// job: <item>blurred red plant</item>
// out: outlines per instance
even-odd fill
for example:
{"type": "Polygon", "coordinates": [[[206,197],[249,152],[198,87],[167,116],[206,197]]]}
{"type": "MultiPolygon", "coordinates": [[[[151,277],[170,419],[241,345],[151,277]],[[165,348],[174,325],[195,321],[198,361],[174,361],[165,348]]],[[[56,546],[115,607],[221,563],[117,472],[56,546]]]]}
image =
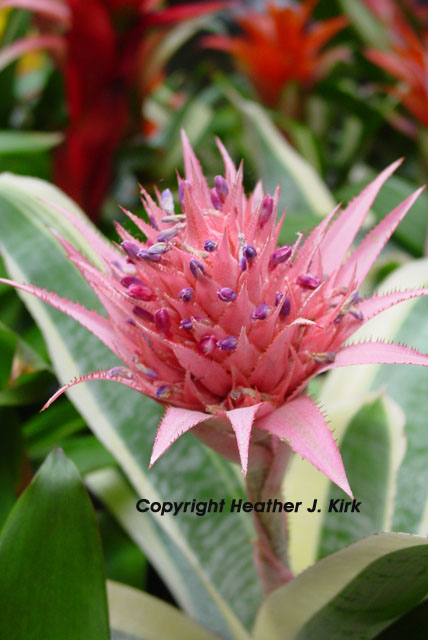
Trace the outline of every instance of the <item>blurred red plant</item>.
{"type": "Polygon", "coordinates": [[[347,25],[347,20],[343,15],[328,20],[310,23],[310,19],[317,0],[305,0],[304,2],[283,7],[268,2],[264,13],[246,10],[237,16],[236,21],[242,30],[242,34],[237,36],[228,36],[216,35],[207,37],[204,41],[207,46],[229,52],[235,59],[254,85],[262,100],[269,106],[277,106],[287,85],[295,80],[305,88],[310,87],[326,74],[332,63],[345,57],[347,51],[339,46],[322,53],[323,48],[331,38],[347,25]]]}
{"type": "MultiPolygon", "coordinates": [[[[369,48],[366,52],[367,57],[375,64],[399,81],[397,86],[387,87],[387,91],[398,98],[404,106],[423,126],[428,127],[428,31],[421,29],[417,31],[406,19],[405,15],[396,4],[384,0],[385,11],[379,12],[379,5],[377,8],[378,16],[387,23],[390,45],[388,50],[369,48]],[[390,4],[390,11],[386,10],[390,4]]],[[[408,134],[414,134],[415,130],[413,124],[399,117],[392,120],[402,131],[408,134]]]]}
{"type": "Polygon", "coordinates": [[[9,7],[28,9],[35,13],[40,35],[22,38],[3,50],[0,55],[3,66],[28,51],[41,48],[49,50],[63,74],[69,118],[64,144],[57,150],[54,160],[54,181],[82,207],[91,218],[96,219],[112,178],[114,153],[127,132],[141,130],[142,120],[138,107],[132,112],[131,106],[133,99],[141,101],[163,78],[163,70],[153,56],[168,31],[164,28],[155,30],[151,28],[171,24],[223,8],[224,2],[186,3],[158,10],[161,0],[24,0],[7,0],[0,3],[0,8],[9,7]]]}

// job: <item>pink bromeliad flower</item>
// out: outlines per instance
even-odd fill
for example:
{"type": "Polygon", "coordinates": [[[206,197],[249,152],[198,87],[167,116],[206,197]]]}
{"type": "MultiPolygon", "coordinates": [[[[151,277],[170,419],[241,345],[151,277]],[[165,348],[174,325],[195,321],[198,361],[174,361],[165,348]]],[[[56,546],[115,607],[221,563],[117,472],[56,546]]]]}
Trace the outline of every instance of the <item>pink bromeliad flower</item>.
{"type": "Polygon", "coordinates": [[[91,373],[61,388],[45,406],[73,385],[87,380],[110,379],[139,391],[165,405],[166,410],[158,429],[151,460],[152,465],[180,435],[190,430],[229,459],[240,460],[244,472],[265,465],[282,439],[346,492],[352,496],[336,442],[320,409],[304,390],[314,375],[337,367],[371,363],[398,363],[428,366],[428,356],[407,347],[378,341],[345,345],[349,337],[366,321],[398,302],[428,294],[428,289],[410,290],[362,299],[357,291],[372,264],[421,191],[403,201],[350,253],[351,245],[381,186],[398,166],[399,161],[385,170],[343,210],[335,209],[304,239],[300,234],[293,245],[276,246],[284,217],[277,221],[279,188],[274,195],[264,194],[260,182],[248,199],[243,190],[241,168],[237,170],[219,141],[225,164],[225,176],[216,176],[211,189],[185,136],[184,140],[185,179],[179,180],[178,203],[169,189],[157,194],[157,204],[144,189],[142,193],[150,224],[125,211],[146,238],[142,243],[117,224],[121,247],[109,244],[69,213],[63,212],[88,239],[108,267],[104,272],[95,267],[64,239],[59,238],[69,257],[98,296],[107,313],[105,317],[37,287],[1,280],[35,295],[74,318],[93,333],[115,353],[123,364],[108,371],[91,373]]]}

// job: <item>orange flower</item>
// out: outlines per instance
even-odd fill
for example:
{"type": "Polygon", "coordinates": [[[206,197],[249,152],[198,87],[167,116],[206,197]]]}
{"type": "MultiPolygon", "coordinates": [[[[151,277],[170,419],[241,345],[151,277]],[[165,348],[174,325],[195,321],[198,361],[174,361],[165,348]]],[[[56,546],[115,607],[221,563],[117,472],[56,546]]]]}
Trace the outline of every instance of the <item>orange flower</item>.
{"type": "Polygon", "coordinates": [[[264,102],[272,106],[278,102],[285,87],[291,82],[296,81],[306,87],[316,82],[325,74],[331,63],[344,57],[344,49],[337,47],[324,53],[320,52],[326,43],[347,24],[346,18],[341,16],[321,22],[309,23],[316,0],[306,0],[301,4],[284,7],[268,4],[265,14],[248,11],[238,17],[237,22],[243,30],[243,34],[235,37],[221,36],[211,36],[205,39],[205,43],[211,47],[229,52],[235,58],[254,85],[264,102]]]}

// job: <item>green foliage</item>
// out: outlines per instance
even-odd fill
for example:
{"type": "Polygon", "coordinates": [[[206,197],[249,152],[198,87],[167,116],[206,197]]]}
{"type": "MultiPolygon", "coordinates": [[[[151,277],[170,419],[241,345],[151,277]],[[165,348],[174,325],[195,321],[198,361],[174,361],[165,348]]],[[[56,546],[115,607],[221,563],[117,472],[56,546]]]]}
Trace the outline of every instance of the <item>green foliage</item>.
{"type": "Polygon", "coordinates": [[[67,460],[60,450],[51,454],[31,484],[20,498],[3,528],[0,539],[0,597],[2,604],[2,614],[0,618],[0,636],[12,640],[39,640],[42,636],[46,640],[78,640],[83,636],[89,640],[109,640],[106,596],[101,551],[94,513],[82,482],[73,464],[67,460]]]}

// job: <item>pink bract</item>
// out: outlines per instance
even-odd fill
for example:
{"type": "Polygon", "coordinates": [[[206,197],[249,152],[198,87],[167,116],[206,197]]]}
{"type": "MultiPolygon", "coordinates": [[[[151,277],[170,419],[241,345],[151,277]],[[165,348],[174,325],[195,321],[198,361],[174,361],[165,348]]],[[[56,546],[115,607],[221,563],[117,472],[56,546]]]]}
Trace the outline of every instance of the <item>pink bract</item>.
{"type": "Polygon", "coordinates": [[[219,141],[225,165],[225,176],[216,176],[211,190],[184,134],[185,179],[179,181],[178,204],[169,190],[157,194],[157,203],[143,189],[142,196],[151,224],[125,211],[146,238],[146,243],[137,240],[120,225],[116,226],[122,242],[120,249],[105,241],[80,219],[63,212],[89,240],[108,268],[103,272],[94,266],[64,239],[59,238],[70,260],[76,265],[105,308],[107,317],[30,285],[6,282],[37,296],[77,320],[107,345],[124,364],[107,371],[90,374],[61,388],[46,405],[72,386],[84,380],[110,379],[131,387],[167,406],[154,443],[151,464],[181,435],[192,428],[201,440],[232,460],[240,460],[243,471],[262,463],[266,451],[280,438],[352,496],[337,445],[322,413],[305,391],[309,379],[322,371],[352,364],[389,363],[428,365],[428,356],[404,346],[375,342],[343,345],[364,322],[396,303],[428,293],[428,289],[410,290],[364,300],[357,294],[362,281],[393,232],[417,198],[420,190],[405,200],[372,230],[354,251],[348,254],[356,235],[379,190],[400,162],[392,164],[342,211],[334,210],[304,239],[300,234],[292,246],[276,246],[284,217],[277,221],[279,188],[273,196],[264,194],[260,182],[248,199],[243,190],[241,168],[237,170],[219,141]]]}

